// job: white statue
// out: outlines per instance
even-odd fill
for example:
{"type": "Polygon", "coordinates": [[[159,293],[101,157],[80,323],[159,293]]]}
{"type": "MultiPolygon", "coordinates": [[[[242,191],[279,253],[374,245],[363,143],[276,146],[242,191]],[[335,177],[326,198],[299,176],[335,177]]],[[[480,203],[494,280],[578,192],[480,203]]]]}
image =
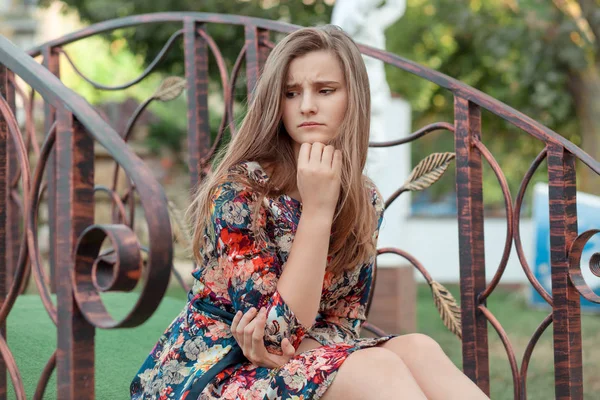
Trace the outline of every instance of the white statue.
{"type": "MultiPolygon", "coordinates": [[[[376,7],[382,2],[379,0],[337,0],[332,13],[332,24],[340,26],[346,32],[357,42],[385,50],[385,30],[402,16],[406,9],[406,0],[388,0],[382,6],[376,7]]],[[[385,73],[383,62],[369,57],[364,57],[369,76],[372,100],[372,119],[375,123],[371,129],[371,137],[375,142],[390,136],[385,133],[382,119],[385,107],[389,104],[391,96],[385,73]]]]}
{"type": "MultiPolygon", "coordinates": [[[[331,23],[340,27],[352,37],[356,42],[384,50],[385,46],[385,30],[402,16],[406,9],[406,0],[387,0],[382,4],[381,0],[336,0],[332,15],[331,23]]],[[[371,57],[363,56],[369,77],[372,104],[370,140],[374,142],[388,141],[407,136],[410,132],[410,106],[405,100],[392,98],[386,78],[384,63],[371,57]]],[[[410,173],[410,148],[408,144],[391,148],[369,148],[365,173],[374,180],[385,200],[399,187],[410,173]]],[[[402,231],[403,222],[409,214],[410,199],[406,192],[386,210],[385,223],[381,230],[379,238],[379,247],[398,246],[402,231]]],[[[378,258],[379,265],[397,265],[397,259],[392,256],[388,258],[382,256],[378,258]]]]}

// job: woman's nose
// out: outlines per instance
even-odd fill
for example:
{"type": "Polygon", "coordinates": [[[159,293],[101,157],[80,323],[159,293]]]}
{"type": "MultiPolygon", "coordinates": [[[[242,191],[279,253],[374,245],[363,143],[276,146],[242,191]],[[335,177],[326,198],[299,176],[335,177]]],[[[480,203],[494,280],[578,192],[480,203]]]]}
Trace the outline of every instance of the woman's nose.
{"type": "Polygon", "coordinates": [[[310,94],[304,94],[302,97],[301,105],[300,106],[300,110],[302,114],[307,114],[316,113],[317,110],[316,103],[313,96],[310,94]]]}

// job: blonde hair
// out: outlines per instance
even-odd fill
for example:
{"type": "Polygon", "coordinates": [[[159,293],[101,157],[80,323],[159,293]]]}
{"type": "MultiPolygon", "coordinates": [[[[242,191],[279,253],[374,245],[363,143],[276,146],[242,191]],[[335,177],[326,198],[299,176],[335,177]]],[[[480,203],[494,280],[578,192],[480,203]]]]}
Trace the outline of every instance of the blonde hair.
{"type": "Polygon", "coordinates": [[[292,142],[282,122],[282,103],[290,63],[293,59],[314,51],[329,51],[337,57],[343,70],[348,96],[348,107],[338,135],[330,144],[342,151],[341,190],[334,218],[330,243],[328,270],[335,273],[354,268],[374,254],[373,233],[377,223],[369,187],[371,182],[362,173],[367,157],[370,121],[370,95],[367,71],[359,49],[351,38],[337,26],[328,25],[319,27],[302,28],[286,36],[271,51],[257,84],[247,113],[237,133],[221,155],[222,159],[212,174],[199,187],[188,213],[192,217],[193,237],[193,254],[198,264],[203,262],[200,251],[204,242],[205,229],[210,228],[210,204],[215,187],[228,180],[242,181],[258,193],[258,199],[252,211],[256,216],[265,196],[281,195],[294,189],[296,185],[296,162],[292,142]],[[242,161],[256,161],[266,170],[270,170],[267,183],[261,186],[244,176],[231,174],[231,168],[242,161]]]}

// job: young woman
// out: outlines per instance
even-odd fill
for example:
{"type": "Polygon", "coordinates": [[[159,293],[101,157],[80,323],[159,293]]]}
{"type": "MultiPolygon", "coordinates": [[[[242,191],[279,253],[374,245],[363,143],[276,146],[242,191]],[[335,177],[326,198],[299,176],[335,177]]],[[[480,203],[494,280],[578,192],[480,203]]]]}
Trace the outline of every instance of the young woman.
{"type": "Polygon", "coordinates": [[[287,36],[274,48],[267,61],[245,119],[213,174],[200,188],[193,203],[194,254],[199,266],[193,274],[196,280],[185,308],[167,329],[131,383],[131,398],[141,399],[484,399],[484,395],[445,355],[436,342],[423,335],[390,336],[374,339],[358,338],[372,281],[378,232],[383,217],[383,201],[374,184],[362,173],[367,156],[370,116],[369,82],[362,57],[355,43],[337,27],[303,28],[287,36]]]}

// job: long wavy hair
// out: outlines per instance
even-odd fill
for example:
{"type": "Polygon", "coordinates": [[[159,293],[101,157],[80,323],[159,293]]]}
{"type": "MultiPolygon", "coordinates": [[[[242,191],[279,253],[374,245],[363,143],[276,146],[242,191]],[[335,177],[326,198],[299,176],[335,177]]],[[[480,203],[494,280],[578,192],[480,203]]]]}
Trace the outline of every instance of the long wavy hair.
{"type": "Polygon", "coordinates": [[[335,274],[354,268],[374,254],[373,233],[377,223],[369,188],[371,181],[362,174],[366,161],[368,146],[370,122],[370,92],[367,71],[359,49],[353,40],[338,27],[331,25],[326,26],[302,28],[286,36],[274,47],[265,63],[261,76],[256,86],[246,115],[238,131],[229,144],[218,156],[220,161],[213,172],[198,188],[188,212],[193,230],[193,256],[199,264],[203,262],[200,251],[204,243],[205,229],[210,226],[210,203],[216,187],[227,180],[242,181],[258,193],[258,200],[253,208],[253,214],[259,211],[265,196],[275,196],[292,191],[296,186],[296,161],[292,142],[282,122],[282,104],[290,61],[313,51],[329,51],[337,57],[343,70],[348,96],[348,106],[338,135],[329,143],[342,151],[341,189],[333,222],[329,250],[329,261],[327,269],[335,274]],[[232,167],[243,161],[256,161],[268,172],[269,180],[262,186],[240,174],[231,174],[232,167]]]}

